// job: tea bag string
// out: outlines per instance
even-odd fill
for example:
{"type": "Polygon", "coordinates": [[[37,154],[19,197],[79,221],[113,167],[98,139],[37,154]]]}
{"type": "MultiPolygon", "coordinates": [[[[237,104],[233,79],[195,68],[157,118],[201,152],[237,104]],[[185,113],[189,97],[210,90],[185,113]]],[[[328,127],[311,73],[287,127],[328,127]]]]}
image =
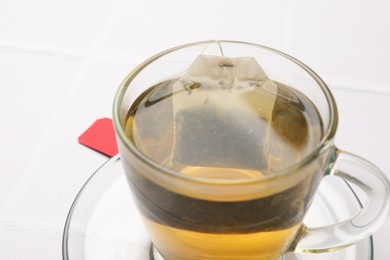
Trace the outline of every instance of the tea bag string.
{"type": "Polygon", "coordinates": [[[218,46],[222,57],[225,57],[222,46],[219,40],[213,40],[218,46]]]}
{"type": "MultiPolygon", "coordinates": [[[[227,59],[224,60],[224,61],[218,64],[218,66],[224,69],[225,73],[229,73],[229,69],[233,67],[234,65],[227,59]]],[[[219,49],[220,52],[222,57],[225,58],[226,58],[224,53],[222,45],[219,40],[214,40],[214,42],[218,45],[219,49]]]]}

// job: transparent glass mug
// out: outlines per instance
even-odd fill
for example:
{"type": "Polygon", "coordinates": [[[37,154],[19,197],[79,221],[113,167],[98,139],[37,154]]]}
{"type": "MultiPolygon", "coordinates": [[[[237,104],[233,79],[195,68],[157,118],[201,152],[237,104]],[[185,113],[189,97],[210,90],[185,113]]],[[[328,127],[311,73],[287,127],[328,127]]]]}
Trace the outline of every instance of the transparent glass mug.
{"type": "Polygon", "coordinates": [[[152,57],[141,64],[132,71],[121,84],[114,101],[114,122],[122,163],[137,206],[141,214],[153,244],[165,260],[246,259],[281,259],[286,252],[326,252],[346,247],[370,235],[382,225],[387,218],[389,210],[390,186],[384,174],[376,167],[366,160],[337,148],[334,144],[338,118],[335,100],[326,85],[315,72],[299,61],[289,55],[273,49],[255,44],[231,41],[208,41],[187,44],[167,50],[152,57]],[[315,106],[322,121],[322,138],[314,148],[297,162],[270,175],[245,179],[232,180],[210,179],[185,175],[149,158],[135,146],[126,134],[125,123],[128,112],[138,97],[156,83],[185,71],[200,54],[234,57],[254,57],[271,78],[285,82],[309,98],[315,106]],[[367,201],[362,209],[356,216],[336,224],[319,228],[310,228],[301,223],[323,176],[335,176],[355,184],[363,190],[367,196],[367,201]]]}

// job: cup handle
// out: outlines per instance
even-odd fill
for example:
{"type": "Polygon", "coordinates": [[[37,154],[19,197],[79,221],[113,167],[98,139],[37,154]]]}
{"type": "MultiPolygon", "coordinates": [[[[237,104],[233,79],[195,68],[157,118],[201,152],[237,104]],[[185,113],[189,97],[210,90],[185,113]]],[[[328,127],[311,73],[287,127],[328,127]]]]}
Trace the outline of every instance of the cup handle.
{"type": "Polygon", "coordinates": [[[330,175],[339,177],[360,187],[367,197],[367,201],[359,213],[349,219],[336,224],[316,228],[304,227],[302,234],[295,248],[294,252],[315,253],[333,251],[336,249],[344,248],[357,242],[362,239],[371,235],[383,225],[389,215],[390,205],[390,184],[383,172],[370,162],[356,155],[337,149],[335,151],[336,158],[330,169],[330,175]]]}

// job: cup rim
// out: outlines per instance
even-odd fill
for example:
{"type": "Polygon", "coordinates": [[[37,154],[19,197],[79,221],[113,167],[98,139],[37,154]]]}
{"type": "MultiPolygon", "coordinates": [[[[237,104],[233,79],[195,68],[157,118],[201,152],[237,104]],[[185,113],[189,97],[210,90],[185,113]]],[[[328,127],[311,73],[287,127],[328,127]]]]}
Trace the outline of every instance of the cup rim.
{"type": "Polygon", "coordinates": [[[283,52],[273,48],[255,43],[231,40],[210,40],[208,41],[198,41],[180,45],[161,52],[145,60],[128,73],[120,85],[114,97],[113,110],[113,119],[115,131],[117,136],[123,143],[128,150],[138,159],[164,174],[181,179],[185,179],[192,182],[207,184],[227,185],[246,184],[251,184],[276,178],[295,172],[311,162],[321,154],[332,146],[338,123],[338,109],[333,95],[325,82],[319,76],[316,72],[299,60],[283,52]],[[314,79],[322,91],[327,101],[329,114],[329,123],[319,144],[306,156],[296,163],[279,171],[274,174],[247,179],[227,180],[200,178],[182,174],[170,168],[164,166],[149,158],[136,148],[134,144],[126,137],[121,116],[121,106],[125,93],[131,82],[143,69],[161,57],[181,49],[199,45],[211,44],[215,43],[240,44],[260,48],[269,51],[284,57],[298,65],[314,79]]]}

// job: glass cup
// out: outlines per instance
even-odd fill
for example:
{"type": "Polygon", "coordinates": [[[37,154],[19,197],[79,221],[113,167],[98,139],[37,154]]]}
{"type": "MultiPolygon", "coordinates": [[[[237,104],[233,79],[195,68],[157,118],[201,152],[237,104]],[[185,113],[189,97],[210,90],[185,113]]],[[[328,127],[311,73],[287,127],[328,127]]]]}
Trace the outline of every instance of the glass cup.
{"type": "MultiPolygon", "coordinates": [[[[207,41],[187,44],[164,51],[145,61],[128,74],[118,90],[114,103],[114,122],[121,159],[133,197],[141,214],[155,249],[155,259],[176,260],[239,259],[265,259],[269,260],[282,259],[284,254],[291,252],[306,252],[310,253],[332,251],[346,247],[370,235],[382,225],[388,216],[390,203],[390,186],[386,177],[376,166],[362,158],[341,150],[335,146],[334,141],[338,119],[336,103],[328,87],[315,72],[298,60],[280,51],[256,44],[233,41],[207,41]],[[183,168],[168,167],[166,163],[152,158],[139,148],[126,131],[126,121],[129,111],[140,96],[145,95],[146,91],[159,82],[183,74],[200,54],[207,55],[233,57],[252,57],[259,63],[270,78],[276,82],[284,82],[280,86],[289,86],[306,97],[314,106],[321,123],[316,126],[322,134],[316,143],[292,163],[279,163],[277,169],[266,174],[247,178],[227,179],[219,177],[213,178],[204,178],[205,174],[218,168],[218,174],[237,170],[234,166],[222,160],[217,167],[202,167],[198,165],[192,168],[202,169],[202,175],[193,175],[185,174],[183,168]],[[359,213],[339,223],[325,227],[309,228],[302,222],[320,182],[326,176],[341,178],[359,188],[366,194],[367,200],[359,213]]],[[[289,148],[282,146],[272,152],[272,157],[284,157],[280,153],[289,148]]],[[[153,112],[157,120],[164,120],[163,111],[157,109],[153,112]]],[[[202,147],[201,154],[212,150],[211,145],[206,142],[202,147]]],[[[287,127],[284,132],[293,136],[300,134],[287,127]]],[[[222,135],[229,129],[223,128],[217,135],[222,135]]],[[[236,151],[237,146],[222,148],[236,151]]],[[[240,150],[240,154],[245,156],[245,150],[240,150]]],[[[156,146],[152,150],[163,149],[156,146]]],[[[194,119],[188,114],[188,120],[194,119]]],[[[311,131],[309,127],[304,131],[311,131]]],[[[285,122],[289,122],[288,116],[285,122]]]]}

